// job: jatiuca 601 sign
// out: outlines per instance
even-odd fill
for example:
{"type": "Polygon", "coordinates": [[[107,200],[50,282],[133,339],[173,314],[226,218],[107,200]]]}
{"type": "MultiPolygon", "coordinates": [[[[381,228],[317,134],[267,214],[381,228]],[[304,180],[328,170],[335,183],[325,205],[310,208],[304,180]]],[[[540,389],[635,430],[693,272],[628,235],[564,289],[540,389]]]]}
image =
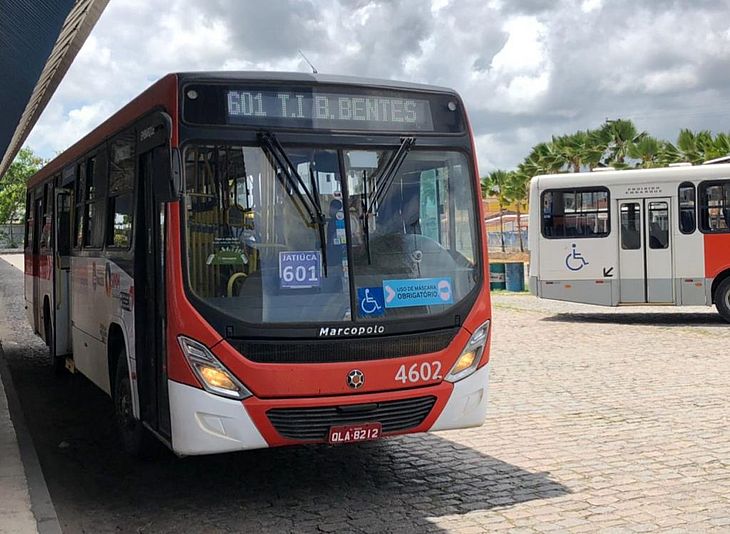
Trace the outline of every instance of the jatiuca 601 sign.
{"type": "Polygon", "coordinates": [[[279,273],[280,287],[283,289],[298,289],[319,287],[321,282],[321,253],[318,251],[287,251],[279,253],[279,273]]]}

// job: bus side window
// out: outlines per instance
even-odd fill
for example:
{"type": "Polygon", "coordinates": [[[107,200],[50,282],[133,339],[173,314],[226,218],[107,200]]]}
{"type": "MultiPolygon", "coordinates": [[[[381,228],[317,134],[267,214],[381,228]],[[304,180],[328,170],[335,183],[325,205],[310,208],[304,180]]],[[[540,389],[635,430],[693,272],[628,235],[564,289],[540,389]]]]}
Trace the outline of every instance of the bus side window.
{"type": "Polygon", "coordinates": [[[696,228],[696,213],[695,208],[696,204],[695,195],[695,185],[689,182],[685,182],[680,185],[678,191],[679,215],[679,228],[681,233],[686,234],[692,234],[696,228]]]}
{"type": "Polygon", "coordinates": [[[107,247],[112,248],[126,249],[130,247],[133,233],[134,195],[135,157],[134,130],[117,138],[111,144],[109,181],[107,207],[106,240],[107,247]]]}
{"type": "Polygon", "coordinates": [[[730,232],[730,180],[717,181],[699,184],[700,226],[702,231],[708,233],[726,233],[730,232]]]}
{"type": "Polygon", "coordinates": [[[621,206],[620,220],[621,228],[621,247],[625,250],[635,250],[641,248],[641,211],[639,203],[626,203],[621,206]]]}
{"type": "Polygon", "coordinates": [[[33,250],[34,234],[34,226],[35,228],[34,219],[33,192],[28,192],[28,207],[26,211],[27,220],[26,241],[26,246],[33,250]]]}
{"type": "Polygon", "coordinates": [[[43,203],[43,219],[41,222],[41,227],[40,248],[47,253],[47,250],[52,247],[51,231],[53,202],[52,200],[53,190],[51,183],[44,184],[43,203]]]}
{"type": "Polygon", "coordinates": [[[649,224],[649,247],[652,249],[665,249],[669,247],[669,207],[667,202],[649,202],[648,208],[649,224]]]}
{"type": "Polygon", "coordinates": [[[100,151],[87,160],[86,179],[86,194],[84,216],[83,246],[91,248],[101,248],[103,242],[104,230],[103,220],[104,208],[104,199],[105,195],[104,180],[106,176],[106,161],[104,152],[100,151]]]}
{"type": "Polygon", "coordinates": [[[80,248],[83,240],[83,222],[84,204],[86,184],[86,167],[85,162],[77,165],[77,178],[75,182],[74,199],[75,208],[74,211],[74,228],[73,232],[74,238],[73,243],[75,248],[80,248]]]}
{"type": "Polygon", "coordinates": [[[62,259],[70,255],[70,231],[69,233],[70,224],[71,206],[72,200],[69,194],[62,194],[57,197],[57,203],[56,208],[57,212],[58,236],[58,240],[57,244],[58,248],[57,253],[62,259]]]}
{"type": "Polygon", "coordinates": [[[593,189],[567,190],[549,190],[542,193],[542,233],[545,238],[604,237],[610,234],[609,192],[604,188],[597,188],[593,189]]]}
{"type": "Polygon", "coordinates": [[[31,241],[31,237],[32,225],[31,223],[32,219],[32,215],[31,194],[29,190],[26,194],[25,222],[26,223],[25,234],[25,238],[24,247],[27,249],[31,241]]]}

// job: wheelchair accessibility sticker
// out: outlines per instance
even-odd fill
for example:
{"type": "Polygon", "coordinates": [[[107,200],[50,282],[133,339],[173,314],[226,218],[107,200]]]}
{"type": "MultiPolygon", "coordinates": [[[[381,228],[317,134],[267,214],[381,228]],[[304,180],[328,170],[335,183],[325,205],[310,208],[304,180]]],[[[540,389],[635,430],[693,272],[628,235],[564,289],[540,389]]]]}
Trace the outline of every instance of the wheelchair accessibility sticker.
{"type": "Polygon", "coordinates": [[[571,246],[571,252],[566,256],[565,263],[566,267],[571,271],[579,271],[586,266],[590,264],[582,255],[577,249],[575,242],[571,246]]]}
{"type": "Polygon", "coordinates": [[[385,308],[391,308],[453,304],[452,282],[450,276],[442,278],[405,279],[397,280],[383,280],[383,287],[385,298],[385,308]]]}
{"type": "Polygon", "coordinates": [[[384,293],[382,287],[371,287],[367,288],[358,288],[357,291],[359,317],[376,317],[383,316],[385,312],[384,293]]]}

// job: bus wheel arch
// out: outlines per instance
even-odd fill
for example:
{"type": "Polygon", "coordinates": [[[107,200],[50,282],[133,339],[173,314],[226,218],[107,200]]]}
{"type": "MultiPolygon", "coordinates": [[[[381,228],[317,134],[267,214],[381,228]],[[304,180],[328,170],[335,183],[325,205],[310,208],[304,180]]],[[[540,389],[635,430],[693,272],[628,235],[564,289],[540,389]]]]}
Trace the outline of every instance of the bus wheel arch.
{"type": "Polygon", "coordinates": [[[115,395],[115,386],[116,372],[119,361],[121,355],[127,356],[127,349],[123,331],[120,325],[116,323],[112,323],[109,328],[107,340],[107,347],[108,369],[110,389],[110,393],[113,399],[115,395]]]}
{"type": "Polygon", "coordinates": [[[719,314],[728,322],[730,322],[730,269],[729,269],[719,274],[713,281],[711,289],[712,301],[715,305],[719,314]]]}
{"type": "Polygon", "coordinates": [[[115,323],[109,327],[108,350],[110,381],[110,389],[113,402],[116,425],[123,448],[128,454],[136,458],[148,458],[154,450],[152,447],[153,437],[145,428],[141,420],[136,417],[134,413],[133,388],[130,374],[126,343],[121,326],[115,323]]]}
{"type": "Polygon", "coordinates": [[[715,303],[716,290],[722,282],[730,277],[730,268],[728,268],[723,271],[717,274],[714,278],[712,282],[711,289],[711,293],[712,303],[715,303]]]}

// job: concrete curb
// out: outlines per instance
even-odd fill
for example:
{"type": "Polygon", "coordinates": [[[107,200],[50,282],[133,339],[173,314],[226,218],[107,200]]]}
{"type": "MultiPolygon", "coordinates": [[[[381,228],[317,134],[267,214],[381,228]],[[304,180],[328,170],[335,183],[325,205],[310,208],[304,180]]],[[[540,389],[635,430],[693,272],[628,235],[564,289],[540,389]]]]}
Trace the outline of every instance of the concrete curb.
{"type": "Polygon", "coordinates": [[[61,534],[62,530],[46,484],[32,439],[25,422],[20,404],[5,357],[2,347],[0,342],[0,378],[3,384],[12,422],[16,435],[21,458],[25,472],[31,504],[31,509],[36,521],[39,534],[61,534]]]}

